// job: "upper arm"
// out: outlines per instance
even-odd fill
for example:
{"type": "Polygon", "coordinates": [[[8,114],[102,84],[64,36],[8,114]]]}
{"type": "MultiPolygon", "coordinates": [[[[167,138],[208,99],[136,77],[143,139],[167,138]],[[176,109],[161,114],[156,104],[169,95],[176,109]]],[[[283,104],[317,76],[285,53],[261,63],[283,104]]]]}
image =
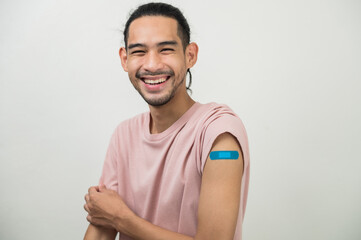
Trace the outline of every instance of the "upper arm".
{"type": "Polygon", "coordinates": [[[243,156],[241,148],[235,137],[228,133],[223,133],[217,137],[212,146],[211,151],[222,151],[226,150],[239,152],[239,158],[236,160],[210,160],[209,155],[208,156],[203,172],[200,197],[198,209],[198,225],[197,234],[195,239],[205,239],[210,240],[214,239],[231,240],[233,239],[236,227],[239,209],[242,177],[243,173],[243,156]]]}
{"type": "Polygon", "coordinates": [[[114,240],[117,234],[117,233],[114,229],[110,229],[96,226],[92,224],[89,224],[89,226],[84,237],[84,240],[114,240]]]}

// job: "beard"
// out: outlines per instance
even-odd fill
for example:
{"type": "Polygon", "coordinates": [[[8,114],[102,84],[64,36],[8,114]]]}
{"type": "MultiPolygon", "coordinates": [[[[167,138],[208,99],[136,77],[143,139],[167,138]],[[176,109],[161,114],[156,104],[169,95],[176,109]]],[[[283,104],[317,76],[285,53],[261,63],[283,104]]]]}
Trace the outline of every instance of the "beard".
{"type": "Polygon", "coordinates": [[[181,80],[177,84],[177,79],[174,78],[175,76],[174,72],[171,70],[167,71],[154,72],[140,72],[138,71],[135,76],[136,77],[133,81],[131,78],[131,81],[134,87],[142,97],[149,105],[157,107],[158,106],[162,106],[168,103],[174,96],[179,87],[180,86],[181,86],[184,81],[186,77],[186,74],[183,74],[183,76],[181,80]],[[146,97],[144,93],[143,93],[138,85],[134,84],[135,81],[142,81],[141,78],[144,75],[149,75],[153,76],[160,75],[168,75],[171,77],[167,81],[171,80],[173,78],[172,87],[173,88],[164,95],[165,96],[150,98],[152,97],[146,97]]]}

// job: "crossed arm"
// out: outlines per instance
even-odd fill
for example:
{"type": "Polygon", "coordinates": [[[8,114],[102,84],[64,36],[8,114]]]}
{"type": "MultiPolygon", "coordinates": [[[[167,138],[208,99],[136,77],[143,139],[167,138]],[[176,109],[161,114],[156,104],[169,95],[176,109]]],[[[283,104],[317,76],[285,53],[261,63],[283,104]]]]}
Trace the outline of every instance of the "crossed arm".
{"type": "Polygon", "coordinates": [[[118,231],[134,239],[139,240],[211,240],[215,239],[232,240],[234,236],[237,221],[240,199],[241,183],[243,172],[243,163],[242,152],[237,140],[230,133],[223,133],[217,137],[213,144],[211,151],[217,151],[230,150],[240,152],[238,160],[211,160],[208,158],[203,172],[201,189],[198,210],[198,224],[196,236],[192,237],[167,230],[153,224],[135,215],[126,205],[115,191],[109,190],[104,187],[91,187],[88,194],[85,196],[86,204],[83,206],[88,213],[87,219],[90,223],[84,238],[86,240],[114,240],[118,231]]]}

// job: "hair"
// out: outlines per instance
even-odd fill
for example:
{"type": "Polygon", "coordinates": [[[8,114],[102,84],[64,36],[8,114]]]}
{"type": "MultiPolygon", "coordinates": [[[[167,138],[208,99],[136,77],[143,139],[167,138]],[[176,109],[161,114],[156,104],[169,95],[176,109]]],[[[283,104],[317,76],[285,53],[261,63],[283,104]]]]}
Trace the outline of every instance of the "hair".
{"type": "MultiPolygon", "coordinates": [[[[140,5],[137,9],[132,12],[125,25],[124,32],[123,31],[125,47],[127,49],[128,40],[129,34],[129,28],[131,23],[135,20],[142,17],[147,16],[162,16],[171,18],[176,20],[178,24],[177,31],[179,37],[180,37],[184,52],[190,41],[190,28],[188,23],[186,19],[182,13],[179,9],[169,4],[163,3],[157,3],[151,2],[153,3],[149,3],[142,5],[140,5]]],[[[189,68],[187,71],[189,74],[189,83],[186,89],[191,92],[193,91],[190,88],[192,81],[192,75],[189,68]]]]}

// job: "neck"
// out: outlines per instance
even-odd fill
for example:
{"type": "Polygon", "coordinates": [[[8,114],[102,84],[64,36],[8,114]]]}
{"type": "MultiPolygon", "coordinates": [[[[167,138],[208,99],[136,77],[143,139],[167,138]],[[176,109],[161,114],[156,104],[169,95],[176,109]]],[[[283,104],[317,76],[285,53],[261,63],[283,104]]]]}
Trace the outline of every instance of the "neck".
{"type": "Polygon", "coordinates": [[[187,93],[181,97],[174,96],[167,104],[160,106],[153,106],[149,105],[151,117],[150,126],[150,133],[153,134],[160,133],[164,131],[168,128],[182,116],[195,102],[187,93]]]}

